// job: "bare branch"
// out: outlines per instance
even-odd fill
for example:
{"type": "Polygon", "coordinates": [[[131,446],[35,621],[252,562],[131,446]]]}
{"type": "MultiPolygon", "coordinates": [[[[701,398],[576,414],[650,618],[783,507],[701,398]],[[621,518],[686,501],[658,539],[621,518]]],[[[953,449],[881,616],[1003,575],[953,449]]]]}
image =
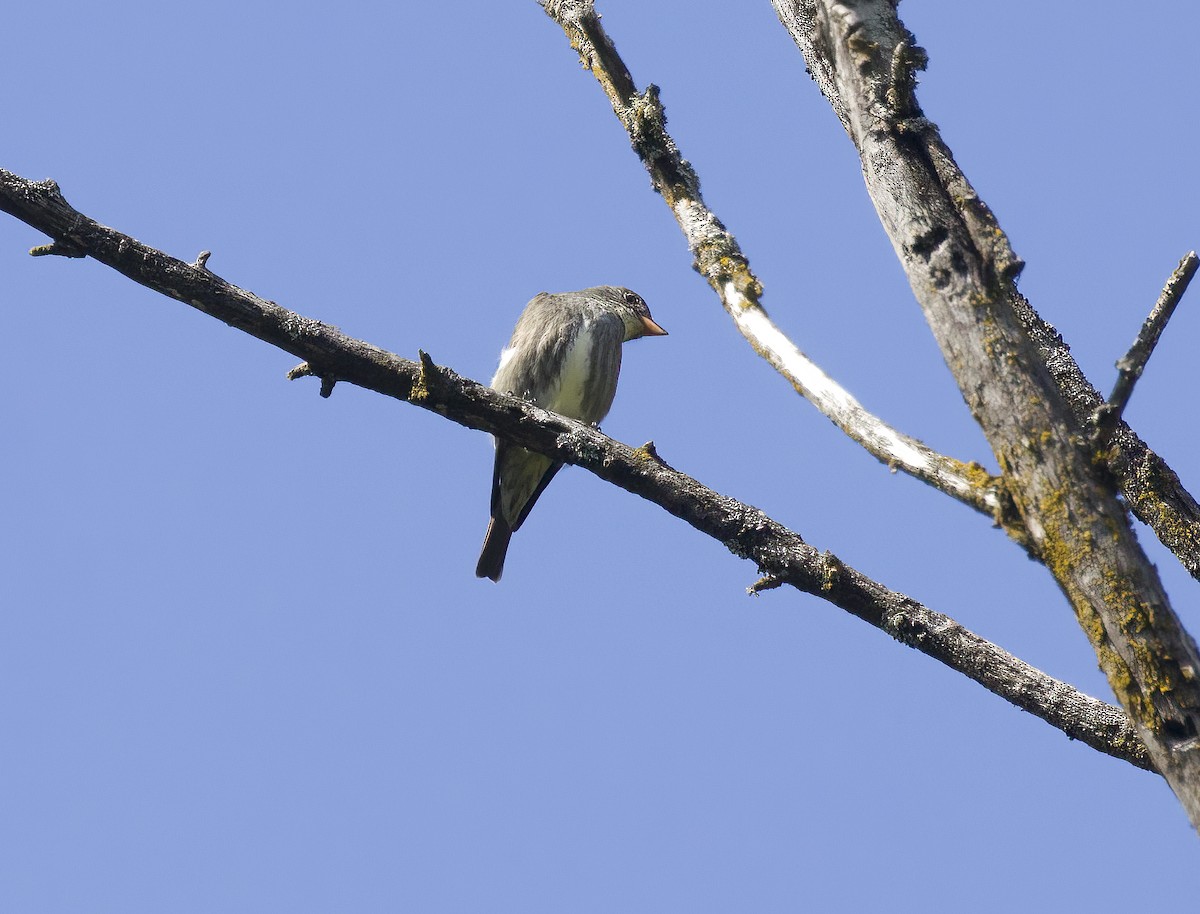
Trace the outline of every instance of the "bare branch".
{"type": "MultiPolygon", "coordinates": [[[[1174,554],[1192,577],[1200,582],[1200,503],[1186,490],[1172,468],[1124,423],[1118,421],[1103,456],[1132,513],[1152,530],[1163,545],[1174,554]]],[[[1106,400],[1086,379],[1057,330],[1038,315],[1011,282],[1006,292],[1011,305],[1067,401],[1080,429],[1088,428],[1106,400]]],[[[948,188],[962,200],[961,214],[982,249],[992,248],[997,275],[1014,280],[1022,265],[989,211],[957,167],[935,128],[930,134],[927,152],[948,188]]],[[[803,50],[803,36],[816,26],[817,5],[811,2],[773,2],[778,16],[803,50]]],[[[819,87],[852,136],[846,107],[833,81],[831,62],[813,59],[806,52],[806,62],[819,87]]],[[[897,133],[913,135],[929,122],[920,117],[895,122],[897,133]]],[[[909,44],[906,39],[896,43],[896,48],[909,44]]]]}
{"type": "Polygon", "coordinates": [[[1070,600],[1115,693],[1196,827],[1200,827],[1200,652],[1172,610],[1155,569],[1139,547],[1121,506],[1079,442],[1081,426],[1027,327],[1032,310],[1013,285],[1021,266],[992,214],[967,181],[932,123],[925,119],[913,95],[914,73],[927,59],[897,17],[895,0],[772,0],[812,70],[829,75],[821,89],[829,95],[859,153],[868,190],[946,360],[1004,470],[1006,481],[1037,552],[1070,600]]]}
{"type": "MultiPolygon", "coordinates": [[[[1152,529],[1162,544],[1171,551],[1194,578],[1200,581],[1200,506],[1170,467],[1125,424],[1119,421],[1104,455],[1109,469],[1135,516],[1152,529]]],[[[1067,400],[1080,428],[1087,428],[1105,401],[1084,376],[1055,328],[1041,318],[1014,287],[1009,290],[1010,302],[1067,400]]],[[[976,239],[985,246],[995,222],[938,139],[938,146],[945,151],[944,178],[956,193],[962,194],[964,217],[972,223],[976,239]]],[[[818,8],[813,2],[773,2],[779,18],[803,50],[803,37],[816,28],[818,8]]],[[[831,61],[806,55],[806,62],[814,79],[849,133],[853,134],[847,111],[835,83],[831,61]]],[[[996,228],[994,259],[1001,274],[1014,278],[1022,263],[1012,252],[1005,235],[996,228]]],[[[895,123],[899,134],[929,123],[920,117],[895,123]]],[[[907,39],[896,44],[896,48],[909,45],[907,39]]],[[[934,148],[935,164],[941,157],[934,148]]]]}
{"type": "Polygon", "coordinates": [[[1119,710],[1044,674],[946,617],[870,579],[827,553],[822,553],[758,509],[719,494],[664,463],[651,443],[634,449],[608,438],[596,429],[501,394],[434,364],[424,352],[417,363],[346,335],[325,323],[300,316],[228,283],[206,269],[172,258],[73,210],[52,182],[33,183],[0,169],[0,209],[143,284],[307,361],[289,376],[317,375],[325,381],[341,380],[420,406],[466,427],[490,432],[562,461],[581,466],[605,480],[654,503],[725,545],[734,555],[754,561],[769,580],[784,582],[840,607],[951,668],[1089,746],[1148,770],[1155,768],[1127,717],[1119,710]]]}
{"type": "MultiPolygon", "coordinates": [[[[1193,578],[1200,581],[1200,506],[1168,464],[1155,452],[1123,421],[1118,421],[1105,449],[1100,454],[1132,513],[1151,529],[1162,544],[1175,555],[1193,578]]],[[[1084,376],[1057,330],[1038,315],[1018,291],[1012,290],[1011,303],[1019,319],[1033,341],[1066,400],[1080,429],[1089,429],[1106,401],[1084,376]]]]}
{"type": "Polygon", "coordinates": [[[709,283],[744,337],[792,386],[845,433],[883,463],[922,480],[1009,527],[1015,538],[1020,538],[1019,521],[998,480],[975,462],[965,463],[935,451],[917,439],[901,433],[871,413],[807,357],[769,317],[759,301],[763,291],[734,237],[702,200],[697,174],[683,158],[666,128],[666,116],[654,85],[639,93],[625,65],[602,26],[590,0],[539,0],[544,9],[564,30],[585,67],[595,75],[658,190],[676,218],[693,255],[695,268],[709,283]]]}
{"type": "Polygon", "coordinates": [[[1166,325],[1200,265],[1200,259],[1194,251],[1186,254],[1168,280],[1127,354],[1116,363],[1118,377],[1108,401],[1098,410],[1095,420],[1097,428],[1097,441],[1103,446],[1126,408],[1134,388],[1157,344],[1166,325]]]}

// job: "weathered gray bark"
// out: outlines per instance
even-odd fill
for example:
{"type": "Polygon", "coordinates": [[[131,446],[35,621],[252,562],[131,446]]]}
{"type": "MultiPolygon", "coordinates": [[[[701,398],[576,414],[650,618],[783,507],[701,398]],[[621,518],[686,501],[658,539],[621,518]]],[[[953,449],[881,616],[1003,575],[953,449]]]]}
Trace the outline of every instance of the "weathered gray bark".
{"type": "Polygon", "coordinates": [[[993,449],[1032,546],[1069,599],[1111,685],[1194,824],[1200,829],[1200,652],[1171,609],[1156,572],[1136,542],[1124,509],[1093,451],[1087,420],[1098,401],[1080,416],[1085,382],[1057,337],[1035,314],[1013,284],[1021,266],[993,217],[955,164],[936,127],[925,119],[914,97],[914,73],[925,65],[924,53],[898,19],[890,0],[773,0],[777,13],[803,53],[810,71],[859,150],[868,191],[930,326],[968,404],[993,449]]]}
{"type": "Polygon", "coordinates": [[[486,431],[577,466],[656,504],[725,545],[735,555],[753,560],[768,577],[756,589],[785,583],[830,602],[957,671],[1093,748],[1153,771],[1153,765],[1125,713],[1044,674],[950,619],[872,580],[813,546],[757,509],[718,494],[660,461],[651,444],[635,450],[612,440],[595,429],[500,394],[435,365],[426,357],[416,363],[346,335],[325,324],[296,314],[230,284],[206,268],[204,255],[194,265],[182,262],[88,218],[71,207],[52,182],[31,182],[0,169],[0,208],[50,236],[54,243],[36,252],[96,259],[130,278],[307,361],[293,376],[312,374],[322,378],[321,394],[328,395],[336,381],[345,381],[420,406],[470,428],[486,431]]]}
{"type": "MultiPolygon", "coordinates": [[[[1198,578],[1200,511],[1174,475],[1122,422],[1102,453],[1094,453],[1091,422],[1103,400],[1086,382],[1058,336],[1015,290],[1014,279],[1022,267],[986,206],[980,201],[915,103],[913,73],[924,64],[924,55],[896,19],[894,2],[776,3],[776,9],[804,52],[810,69],[858,148],[875,205],[971,409],[988,436],[1004,472],[1004,488],[1017,512],[997,511],[997,521],[1050,569],[1072,603],[1115,691],[1156,744],[1157,758],[1174,769],[1169,779],[1195,825],[1200,827],[1200,704],[1196,645],[1174,617],[1155,571],[1137,545],[1122,508],[1099,465],[1106,461],[1134,508],[1198,578]]],[[[697,270],[707,278],[745,334],[743,314],[758,311],[759,284],[732,238],[699,198],[698,183],[669,138],[655,87],[639,94],[589,0],[539,0],[603,87],[653,181],[688,238],[697,270]]],[[[921,476],[951,494],[934,477],[921,476]]]]}
{"type": "MultiPolygon", "coordinates": [[[[962,217],[985,251],[990,249],[997,270],[1007,282],[1009,301],[1062,392],[1080,428],[1086,426],[1106,400],[1085,378],[1056,329],[1042,319],[1010,282],[1022,268],[1002,232],[957,167],[934,126],[910,115],[918,110],[909,86],[882,87],[884,95],[908,106],[907,121],[903,111],[892,112],[893,120],[899,115],[898,130],[929,127],[928,138],[936,141],[931,166],[946,166],[941,178],[954,193],[962,193],[962,217]]],[[[1135,516],[1148,526],[1196,580],[1200,581],[1200,506],[1167,464],[1124,423],[1118,423],[1101,455],[1135,516]]],[[[774,1],[775,10],[805,55],[810,72],[853,139],[848,107],[842,98],[833,58],[826,59],[805,37],[816,27],[817,13],[839,5],[774,1]]],[[[896,75],[910,80],[913,61],[903,62],[903,54],[887,63],[897,67],[896,75]]],[[[842,4],[851,16],[860,6],[879,11],[881,4],[842,4]]],[[[893,27],[905,32],[892,12],[893,27]]],[[[860,39],[868,44],[872,39],[864,35],[860,39]]]]}

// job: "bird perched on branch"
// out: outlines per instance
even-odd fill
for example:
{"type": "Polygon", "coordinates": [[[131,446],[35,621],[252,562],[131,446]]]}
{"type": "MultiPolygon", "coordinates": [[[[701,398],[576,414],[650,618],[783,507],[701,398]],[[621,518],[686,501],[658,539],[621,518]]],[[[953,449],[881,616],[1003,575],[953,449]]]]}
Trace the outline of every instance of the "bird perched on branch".
{"type": "MultiPolygon", "coordinates": [[[[606,416],[614,398],[620,368],[622,343],[645,336],[660,336],[668,333],[654,321],[644,300],[634,292],[621,287],[601,286],[574,292],[537,294],[527,305],[517,323],[508,346],[501,352],[499,368],[490,386],[497,391],[523,397],[541,407],[594,425],[606,416]]],[[[499,582],[510,540],[562,463],[497,438],[491,501],[491,518],[475,573],[499,582]]]]}

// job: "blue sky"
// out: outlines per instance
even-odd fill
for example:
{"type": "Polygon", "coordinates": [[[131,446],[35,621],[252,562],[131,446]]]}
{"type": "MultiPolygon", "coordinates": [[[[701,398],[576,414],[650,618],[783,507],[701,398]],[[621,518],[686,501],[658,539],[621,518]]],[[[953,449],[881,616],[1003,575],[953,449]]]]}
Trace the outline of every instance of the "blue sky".
{"type": "MultiPolygon", "coordinates": [[[[574,469],[559,475],[514,541],[501,585],[472,575],[488,514],[489,439],[402,404],[344,386],[322,401],[314,381],[286,382],[293,359],[90,262],[26,257],[41,235],[0,219],[0,294],[6,323],[0,661],[0,896],[9,911],[735,911],[1124,910],[1146,897],[1139,873],[1195,866],[1196,838],[1162,780],[1097,754],[823,602],[784,590],[747,598],[756,570],[656,508],[574,469]]],[[[54,177],[80,211],[185,260],[208,248],[213,271],[256,293],[409,357],[420,348],[462,373],[486,380],[522,306],[534,293],[613,282],[639,290],[671,336],[630,344],[607,433],[635,445],[652,438],[669,463],[791,525],[813,543],[1090,693],[1112,700],[1089,647],[1048,575],[972,511],[874,462],[752,354],[690,264],[685,245],[595,83],[536,2],[340,5],[336,12],[268,3],[66,5],[8,11],[2,166],[30,178],[54,177]]],[[[1020,286],[1102,389],[1172,268],[1200,240],[1194,44],[1200,9],[1166,1],[1142,19],[1112,1],[1077,10],[1019,0],[1001,5],[907,0],[900,13],[932,58],[918,97],[1028,265],[1020,286]]],[[[826,370],[887,421],[956,457],[993,463],[937,351],[863,189],[856,157],[768,4],[605,0],[604,21],[639,84],[660,84],[673,135],[765,285],[769,313],[826,370]]],[[[1132,400],[1128,419],[1194,490],[1200,485],[1194,357],[1200,314],[1190,293],[1132,400]]],[[[1141,530],[1186,624],[1200,631],[1195,583],[1141,530]]],[[[1164,905],[1195,897],[1189,883],[1155,883],[1164,905]]]]}

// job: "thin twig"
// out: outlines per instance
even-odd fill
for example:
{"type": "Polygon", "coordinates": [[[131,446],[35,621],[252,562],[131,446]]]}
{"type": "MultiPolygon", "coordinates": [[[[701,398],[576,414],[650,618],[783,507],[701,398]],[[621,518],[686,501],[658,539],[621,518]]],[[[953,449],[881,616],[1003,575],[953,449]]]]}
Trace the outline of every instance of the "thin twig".
{"type": "Polygon", "coordinates": [[[1127,354],[1117,361],[1118,376],[1108,400],[1097,412],[1097,438],[1102,444],[1106,443],[1129,402],[1135,385],[1140,378],[1169,320],[1200,265],[1200,259],[1193,250],[1184,256],[1166,283],[1127,354]]]}
{"type": "Polygon", "coordinates": [[[964,462],[935,451],[917,439],[898,431],[870,412],[801,351],[770,318],[761,304],[762,287],[733,236],[704,202],[695,170],[683,158],[666,128],[666,116],[655,85],[639,93],[628,70],[602,26],[591,0],[538,0],[545,10],[563,29],[584,65],[597,78],[656,187],[676,218],[693,255],[695,268],[709,283],[744,337],[791,385],[848,436],[890,468],[910,474],[1004,524],[1018,540],[1023,533],[998,480],[975,462],[964,462]]]}
{"type": "Polygon", "coordinates": [[[634,449],[613,440],[594,428],[498,393],[434,364],[426,355],[417,363],[345,335],[332,326],[299,315],[241,289],[206,270],[171,257],[74,211],[51,182],[34,183],[0,169],[0,209],[147,286],[322,368],[321,373],[427,409],[461,425],[504,437],[519,445],[584,468],[607,481],[648,500],[725,545],[734,555],[754,561],[764,575],[826,600],[979,683],[992,692],[1095,749],[1150,771],[1154,768],[1124,712],[1043,673],[943,615],[866,577],[828,553],[822,553],[760,510],[715,492],[663,462],[649,446],[634,449]]]}

